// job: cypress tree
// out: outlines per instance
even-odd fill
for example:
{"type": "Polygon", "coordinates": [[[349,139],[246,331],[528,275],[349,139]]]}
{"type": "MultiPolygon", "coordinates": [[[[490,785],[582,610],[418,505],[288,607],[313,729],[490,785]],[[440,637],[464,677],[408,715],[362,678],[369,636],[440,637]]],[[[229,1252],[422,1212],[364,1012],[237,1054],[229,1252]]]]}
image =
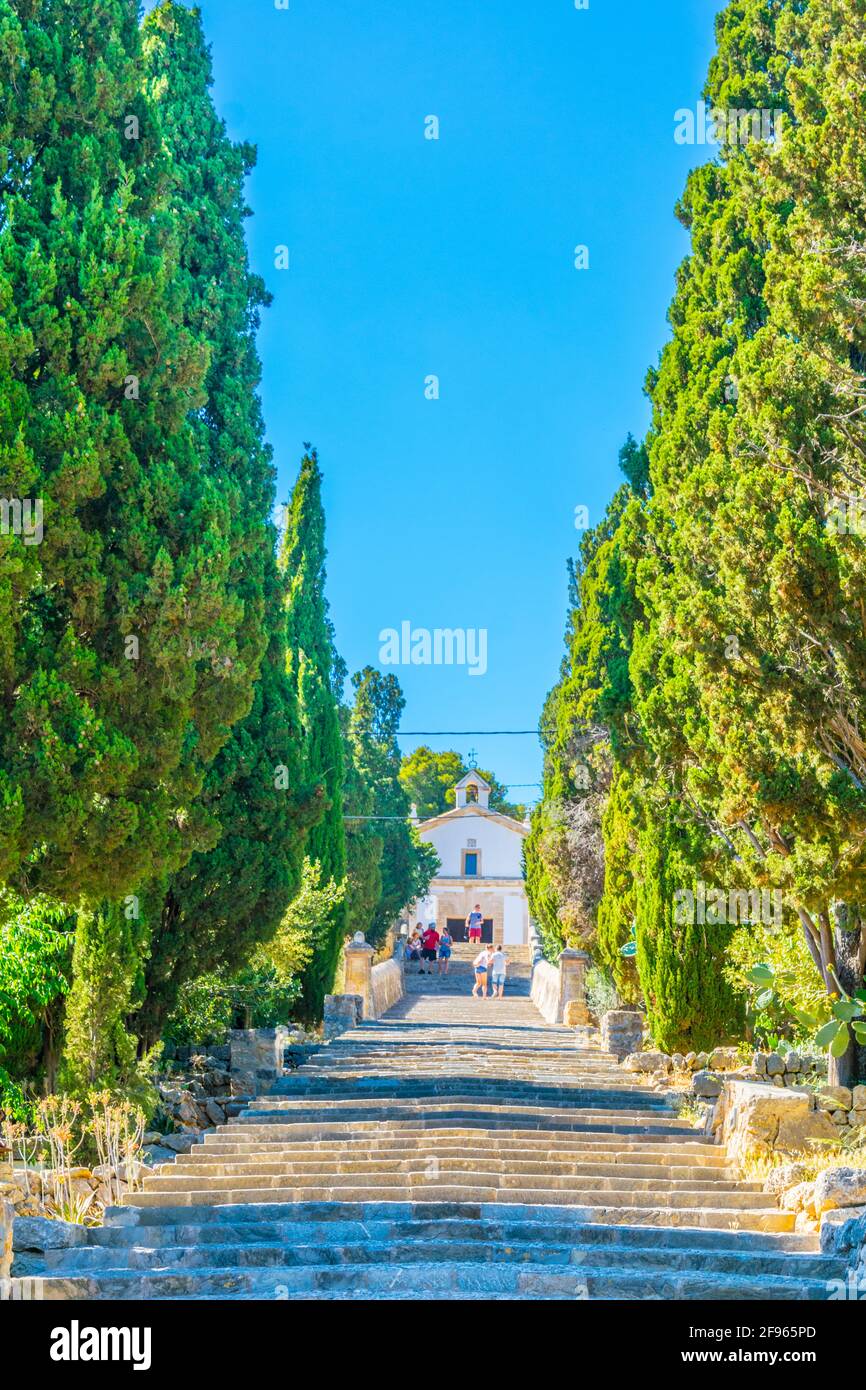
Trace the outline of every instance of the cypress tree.
{"type": "MultiPolygon", "coordinates": [[[[829,995],[862,989],[866,950],[862,881],[866,868],[866,773],[864,668],[862,519],[866,337],[856,306],[866,293],[861,231],[866,211],[862,156],[866,119],[862,101],[853,100],[864,40],[863,7],[833,1],[739,0],[720,14],[706,97],[712,107],[782,111],[781,139],[726,143],[719,161],[692,173],[679,212],[693,239],[670,314],[674,334],[649,382],[654,414],[649,446],[653,501],[647,512],[650,544],[641,567],[639,588],[648,623],[635,644],[631,668],[647,743],[666,778],[672,770],[688,803],[730,849],[737,880],[783,892],[829,995]]],[[[839,1041],[852,1040],[837,1061],[846,1082],[861,1066],[846,1020],[840,1018],[839,1041]]]]}
{"type": "MultiPolygon", "coordinates": [[[[341,667],[337,665],[325,591],[325,521],[321,495],[322,477],[315,449],[305,454],[289,503],[280,561],[287,580],[287,672],[297,696],[303,741],[303,759],[307,780],[321,789],[325,809],[321,819],[309,831],[305,854],[321,866],[323,880],[342,884],[346,870],[346,850],[342,803],[343,757],[338,698],[333,685],[341,667]]],[[[346,930],[345,905],[336,905],[318,940],[315,953],[302,978],[303,1009],[308,1018],[321,1018],[325,995],[331,989],[346,930]]]]}
{"type": "Polygon", "coordinates": [[[170,163],[143,80],[136,0],[23,0],[0,7],[0,142],[4,151],[0,180],[0,497],[41,502],[44,534],[32,547],[21,534],[0,535],[0,874],[14,885],[67,899],[116,897],[184,859],[213,836],[194,804],[206,768],[251,697],[254,664],[237,641],[242,612],[230,592],[232,508],[221,482],[208,467],[194,419],[204,405],[209,346],[187,326],[187,287],[179,271],[179,221],[169,198],[170,163]]]}
{"type": "Polygon", "coordinates": [[[375,751],[371,746],[370,731],[360,716],[357,698],[352,707],[342,705],[340,711],[341,726],[343,733],[344,761],[343,803],[345,818],[347,883],[346,906],[346,930],[350,935],[360,930],[367,937],[382,891],[381,863],[384,845],[380,821],[373,819],[376,813],[376,794],[373,769],[375,751]]]}
{"type": "Polygon", "coordinates": [[[198,12],[165,2],[147,16],[143,32],[147,89],[158,110],[164,140],[171,154],[172,202],[179,211],[178,275],[183,285],[189,330],[207,341],[209,357],[204,405],[194,422],[201,452],[231,503],[229,590],[238,615],[236,664],[258,672],[263,647],[267,647],[251,708],[210,766],[199,805],[217,840],[213,850],[199,852],[172,878],[152,887],[158,900],[146,980],[146,999],[136,1025],[152,1040],[185,982],[211,970],[231,971],[244,963],[254,946],[272,936],[298,886],[304,828],[316,813],[306,791],[301,762],[297,693],[286,670],[285,586],[275,566],[274,479],[258,394],[260,367],[255,341],[260,309],[270,301],[262,281],[250,273],[244,235],[245,181],[256,160],[252,146],[231,144],[210,98],[211,66],[198,12]]]}
{"type": "Polygon", "coordinates": [[[144,994],[134,1026],[145,1047],[155,1041],[184,984],[212,971],[227,977],[245,964],[257,946],[270,941],[299,888],[306,829],[320,813],[321,794],[307,788],[302,758],[296,691],[286,673],[285,585],[273,566],[265,615],[269,644],[249,715],[235,728],[208,773],[202,799],[205,808],[220,828],[220,837],[212,851],[194,854],[190,862],[167,882],[154,885],[153,927],[146,966],[144,994]]]}
{"type": "MultiPolygon", "coordinates": [[[[626,1002],[637,1002],[640,992],[634,961],[622,955],[621,948],[630,940],[636,912],[635,889],[635,856],[637,844],[633,799],[636,777],[626,768],[617,765],[614,772],[609,795],[602,817],[605,864],[604,892],[598,908],[597,925],[597,948],[599,956],[612,973],[619,996],[626,1002]]],[[[638,779],[637,788],[642,791],[642,784],[638,779]]]]}
{"type": "Polygon", "coordinates": [[[669,1053],[707,1050],[741,1035],[744,1022],[744,999],[727,982],[723,970],[731,929],[725,923],[699,922],[697,883],[707,852],[695,824],[679,820],[669,807],[656,807],[649,798],[644,805],[644,822],[639,838],[639,864],[636,878],[637,968],[653,1040],[659,1048],[669,1053]],[[694,911],[681,894],[693,894],[694,911]]]}

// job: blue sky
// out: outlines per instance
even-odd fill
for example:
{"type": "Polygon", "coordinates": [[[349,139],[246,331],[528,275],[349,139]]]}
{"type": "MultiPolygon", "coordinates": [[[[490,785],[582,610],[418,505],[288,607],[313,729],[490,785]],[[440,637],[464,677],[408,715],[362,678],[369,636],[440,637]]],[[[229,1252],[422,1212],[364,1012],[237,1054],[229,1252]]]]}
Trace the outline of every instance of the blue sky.
{"type": "MultiPolygon", "coordinates": [[[[639,437],[649,419],[642,383],[667,335],[666,311],[687,239],[672,213],[689,168],[707,153],[674,143],[674,111],[697,103],[711,53],[717,0],[595,0],[582,12],[569,0],[291,0],[287,11],[270,0],[201,0],[215,68],[215,99],[233,138],[256,142],[260,160],[249,186],[251,259],[276,296],[260,334],[265,415],[279,470],[280,501],[287,497],[305,441],[316,443],[324,473],[328,532],[328,589],[339,647],[352,670],[379,660],[379,632],[407,620],[416,628],[486,628],[489,670],[481,677],[447,666],[394,666],[407,698],[405,729],[532,729],[558,671],[566,609],[566,558],[576,548],[575,507],[585,505],[594,524],[619,481],[616,454],[629,429],[639,437]],[[289,270],[274,269],[274,247],[289,247],[289,270]],[[589,247],[589,270],[574,269],[575,246],[589,247]],[[440,399],[425,400],[425,377],[439,376],[440,399]],[[430,114],[441,122],[437,142],[423,138],[430,114]]],[[[538,781],[542,755],[534,738],[430,739],[438,747],[476,748],[479,762],[513,785],[538,781]]]]}

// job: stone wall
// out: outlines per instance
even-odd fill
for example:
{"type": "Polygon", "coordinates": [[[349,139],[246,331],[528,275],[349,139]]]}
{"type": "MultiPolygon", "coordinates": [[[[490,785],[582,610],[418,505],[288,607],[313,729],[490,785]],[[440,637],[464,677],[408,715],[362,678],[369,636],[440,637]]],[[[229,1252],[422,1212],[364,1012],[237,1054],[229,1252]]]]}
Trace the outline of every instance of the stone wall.
{"type": "Polygon", "coordinates": [[[814,1145],[837,1141],[837,1131],[826,1111],[819,1108],[815,1096],[809,1092],[788,1090],[746,1080],[729,1080],[724,1083],[713,1114],[712,1127],[718,1141],[725,1145],[729,1158],[736,1161],[780,1155],[794,1155],[809,1151],[814,1145]]]}
{"type": "Polygon", "coordinates": [[[561,988],[560,971],[543,958],[535,962],[532,969],[531,996],[533,1002],[548,1023],[560,1022],[560,1006],[561,988]]]}
{"type": "Polygon", "coordinates": [[[361,995],[351,994],[331,994],[324,997],[324,1021],[323,1025],[324,1039],[327,1042],[347,1031],[356,1028],[363,1019],[363,999],[361,995]]]}
{"type": "Polygon", "coordinates": [[[866,1300],[866,1204],[832,1210],[823,1214],[820,1226],[821,1253],[843,1257],[848,1262],[849,1272],[845,1287],[837,1296],[857,1302],[866,1300]]]}
{"type": "Polygon", "coordinates": [[[373,1003],[373,1016],[378,1019],[404,996],[403,971],[400,964],[394,959],[389,959],[373,966],[371,972],[371,991],[373,1003]]]}
{"type": "Polygon", "coordinates": [[[285,1048],[289,1037],[289,1029],[281,1024],[274,1028],[230,1030],[230,1068],[233,1075],[243,1075],[259,1086],[268,1084],[282,1074],[285,1048]]]}
{"type": "Polygon", "coordinates": [[[567,948],[560,953],[557,966],[553,966],[532,950],[533,959],[531,985],[531,998],[547,1022],[552,1024],[564,1022],[573,1027],[589,1026],[590,1016],[586,1006],[585,977],[590,958],[585,952],[572,948],[567,948]]]}
{"type": "Polygon", "coordinates": [[[639,1010],[610,1010],[600,1019],[601,1049],[615,1055],[621,1063],[632,1054],[642,1055],[638,1053],[643,1041],[645,1022],[644,1016],[639,1010]]]}

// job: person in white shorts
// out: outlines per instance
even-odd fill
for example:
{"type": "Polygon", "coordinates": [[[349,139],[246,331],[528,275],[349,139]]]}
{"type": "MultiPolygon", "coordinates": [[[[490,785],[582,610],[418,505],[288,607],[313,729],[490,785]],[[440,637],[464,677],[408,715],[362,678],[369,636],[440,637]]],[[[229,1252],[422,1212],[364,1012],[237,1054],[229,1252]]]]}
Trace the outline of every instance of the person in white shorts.
{"type": "Polygon", "coordinates": [[[507,958],[500,943],[495,947],[490,960],[489,974],[491,986],[491,997],[503,998],[507,967],[507,958]]]}

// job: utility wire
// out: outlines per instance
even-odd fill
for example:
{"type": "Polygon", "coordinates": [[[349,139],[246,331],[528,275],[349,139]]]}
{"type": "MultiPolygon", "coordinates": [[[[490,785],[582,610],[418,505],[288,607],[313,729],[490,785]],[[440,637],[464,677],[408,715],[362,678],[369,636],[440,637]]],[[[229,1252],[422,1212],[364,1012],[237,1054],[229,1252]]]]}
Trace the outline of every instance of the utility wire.
{"type": "Polygon", "coordinates": [[[502,730],[465,730],[459,731],[455,730],[437,731],[398,731],[398,737],[429,737],[433,736],[462,737],[491,736],[519,736],[530,735],[539,736],[541,731],[537,729],[506,729],[502,730]]]}

